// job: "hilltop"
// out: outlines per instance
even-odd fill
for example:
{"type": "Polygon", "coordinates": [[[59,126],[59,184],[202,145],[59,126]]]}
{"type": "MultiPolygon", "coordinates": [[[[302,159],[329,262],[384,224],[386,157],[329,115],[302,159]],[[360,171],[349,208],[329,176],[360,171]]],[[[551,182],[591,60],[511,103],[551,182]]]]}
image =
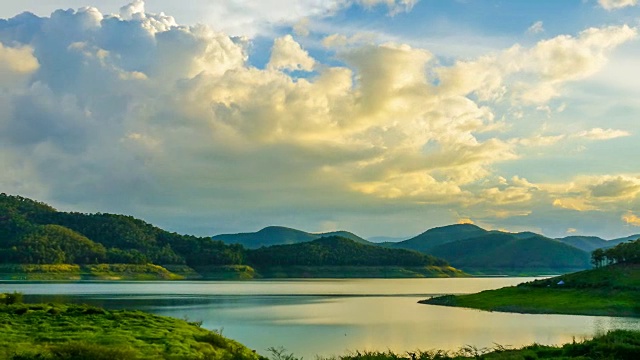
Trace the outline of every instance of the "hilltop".
{"type": "Polygon", "coordinates": [[[454,296],[448,295],[421,301],[426,304],[466,307],[495,311],[530,313],[546,313],[640,317],[640,307],[637,302],[640,297],[640,239],[630,243],[623,243],[600,253],[594,253],[593,259],[597,266],[606,262],[610,265],[542,280],[524,283],[514,287],[485,291],[475,294],[454,296]]]}
{"type": "Polygon", "coordinates": [[[428,253],[429,250],[439,245],[456,241],[480,236],[486,234],[488,231],[472,224],[456,224],[440,227],[432,228],[410,239],[394,243],[387,243],[387,247],[414,250],[428,253]]]}
{"type": "Polygon", "coordinates": [[[370,242],[348,231],[338,231],[322,233],[311,233],[295,229],[279,226],[268,226],[256,232],[231,234],[222,234],[213,236],[212,239],[222,241],[228,244],[239,244],[249,249],[255,249],[266,246],[294,244],[298,243],[309,242],[323,237],[338,236],[349,239],[362,244],[371,244],[370,242]]]}
{"type": "Polygon", "coordinates": [[[558,238],[557,240],[580,249],[584,251],[591,252],[597,249],[603,249],[610,248],[622,243],[640,238],[640,234],[637,234],[626,237],[608,240],[603,239],[599,237],[593,236],[570,236],[562,238],[558,238]]]}
{"type": "Polygon", "coordinates": [[[499,231],[489,231],[472,224],[458,224],[430,229],[419,235],[410,239],[395,243],[387,243],[383,245],[391,248],[416,250],[445,259],[454,266],[468,272],[476,274],[498,274],[521,275],[557,273],[563,273],[590,268],[589,253],[555,239],[551,239],[532,232],[511,233],[499,231]]]}
{"type": "Polygon", "coordinates": [[[252,250],[248,254],[248,260],[260,273],[268,274],[272,277],[425,277],[464,276],[463,272],[453,268],[444,260],[415,251],[400,249],[391,249],[370,245],[358,243],[352,240],[337,236],[331,236],[304,243],[288,245],[279,245],[252,250]]]}
{"type": "Polygon", "coordinates": [[[432,255],[446,259],[454,266],[470,271],[499,274],[554,273],[564,273],[586,269],[591,267],[589,254],[579,249],[539,235],[532,235],[528,237],[520,237],[514,234],[495,232],[489,232],[481,236],[451,242],[436,246],[429,250],[432,255]]]}

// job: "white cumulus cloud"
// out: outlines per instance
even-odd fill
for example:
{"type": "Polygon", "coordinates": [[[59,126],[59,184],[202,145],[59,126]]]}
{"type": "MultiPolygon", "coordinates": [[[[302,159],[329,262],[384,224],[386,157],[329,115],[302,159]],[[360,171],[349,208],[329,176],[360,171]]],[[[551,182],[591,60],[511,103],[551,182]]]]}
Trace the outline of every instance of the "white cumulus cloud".
{"type": "Polygon", "coordinates": [[[610,11],[616,9],[622,8],[630,6],[635,6],[638,4],[638,0],[598,0],[598,3],[605,9],[610,11]]]}

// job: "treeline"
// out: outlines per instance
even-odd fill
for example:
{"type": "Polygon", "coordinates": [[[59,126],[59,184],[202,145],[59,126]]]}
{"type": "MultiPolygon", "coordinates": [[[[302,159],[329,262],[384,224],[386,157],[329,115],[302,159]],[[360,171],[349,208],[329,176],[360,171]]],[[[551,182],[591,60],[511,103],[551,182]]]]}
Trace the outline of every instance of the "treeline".
{"type": "Polygon", "coordinates": [[[48,205],[19,196],[11,196],[3,193],[0,197],[0,263],[59,264],[65,263],[74,264],[118,263],[135,264],[153,263],[166,265],[174,264],[194,266],[205,265],[232,265],[244,263],[245,251],[242,246],[225,244],[207,237],[199,237],[167,232],[143,221],[129,216],[97,213],[91,214],[58,212],[48,205]]]}
{"type": "Polygon", "coordinates": [[[592,263],[597,267],[619,263],[640,263],[640,239],[633,241],[619,244],[613,248],[603,249],[597,249],[592,252],[592,263]]]}
{"type": "Polygon", "coordinates": [[[385,248],[357,243],[351,240],[336,236],[330,236],[309,242],[289,245],[277,245],[248,251],[248,261],[257,267],[282,266],[318,266],[322,265],[339,266],[351,265],[364,266],[447,266],[448,264],[445,260],[411,250],[385,248]]]}
{"type": "Polygon", "coordinates": [[[447,262],[432,256],[409,250],[393,249],[361,244],[342,237],[329,237],[306,243],[267,247],[249,251],[239,244],[228,245],[207,237],[198,237],[168,232],[131,216],[98,213],[88,214],[73,212],[59,212],[45,204],[18,196],[0,194],[0,263],[19,264],[132,264],[187,265],[194,268],[209,266],[240,265],[249,265],[253,267],[298,265],[369,266],[447,266],[447,262]]]}

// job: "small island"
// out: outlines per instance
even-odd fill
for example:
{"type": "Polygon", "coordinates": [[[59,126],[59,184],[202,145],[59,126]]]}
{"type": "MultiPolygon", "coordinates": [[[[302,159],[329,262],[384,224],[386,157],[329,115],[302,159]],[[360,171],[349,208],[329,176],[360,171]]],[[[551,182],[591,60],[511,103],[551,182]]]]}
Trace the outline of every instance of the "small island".
{"type": "Polygon", "coordinates": [[[462,295],[446,295],[419,301],[424,304],[463,307],[492,311],[527,313],[541,313],[609,316],[640,317],[640,239],[635,241],[623,243],[609,249],[593,251],[592,260],[596,268],[546,279],[521,284],[517,286],[485,291],[476,294],[462,295]]]}

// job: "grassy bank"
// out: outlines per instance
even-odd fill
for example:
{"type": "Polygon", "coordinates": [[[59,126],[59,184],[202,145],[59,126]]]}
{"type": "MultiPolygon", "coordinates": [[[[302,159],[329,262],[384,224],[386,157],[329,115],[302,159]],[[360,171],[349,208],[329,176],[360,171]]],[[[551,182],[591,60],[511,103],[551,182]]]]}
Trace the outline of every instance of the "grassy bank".
{"type": "Polygon", "coordinates": [[[589,270],[521,284],[517,286],[485,291],[475,294],[453,296],[449,295],[424,300],[420,303],[437,305],[464,307],[493,311],[528,313],[545,313],[640,317],[640,265],[634,264],[618,264],[597,269],[589,270]]]}
{"type": "Polygon", "coordinates": [[[257,360],[263,358],[242,345],[219,334],[199,327],[199,323],[153,315],[138,311],[111,311],[87,306],[52,304],[15,304],[13,305],[0,305],[0,359],[38,359],[42,360],[55,359],[90,359],[94,360],[143,359],[246,359],[257,360]]]}
{"type": "Polygon", "coordinates": [[[186,279],[209,280],[249,280],[259,278],[413,278],[436,277],[460,277],[468,275],[460,270],[445,266],[404,267],[396,266],[284,266],[264,267],[256,269],[246,265],[204,266],[193,268],[183,265],[172,265],[162,266],[151,264],[138,265],[134,264],[107,264],[85,265],[63,264],[44,265],[40,264],[0,264],[0,280],[179,280],[186,279]]]}
{"type": "Polygon", "coordinates": [[[561,346],[547,346],[535,344],[518,349],[511,349],[497,345],[492,348],[478,348],[467,346],[456,352],[448,352],[436,350],[428,351],[414,351],[401,354],[390,352],[356,352],[348,355],[319,360],[454,360],[473,359],[496,360],[512,360],[545,359],[556,360],[585,359],[637,360],[640,355],[640,332],[632,331],[616,330],[589,340],[569,343],[561,346]]]}
{"type": "Polygon", "coordinates": [[[172,272],[161,266],[152,264],[102,264],[86,265],[64,264],[0,264],[0,280],[179,280],[186,277],[179,273],[172,272]]]}

